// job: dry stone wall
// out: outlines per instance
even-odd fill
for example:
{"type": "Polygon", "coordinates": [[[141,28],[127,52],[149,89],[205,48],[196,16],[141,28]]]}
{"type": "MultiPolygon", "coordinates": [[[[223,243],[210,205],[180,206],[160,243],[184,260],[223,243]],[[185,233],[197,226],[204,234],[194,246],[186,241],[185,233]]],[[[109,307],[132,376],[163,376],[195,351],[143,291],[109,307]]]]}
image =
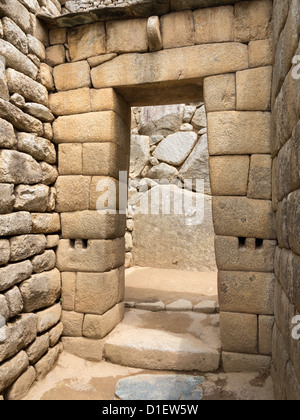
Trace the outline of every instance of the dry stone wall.
{"type": "Polygon", "coordinates": [[[299,246],[300,204],[299,154],[300,130],[300,73],[299,69],[300,53],[299,37],[300,33],[300,6],[299,1],[274,1],[274,16],[275,20],[273,42],[274,46],[273,53],[274,69],[272,99],[272,138],[273,172],[273,207],[276,212],[277,229],[279,244],[276,250],[275,266],[276,272],[275,303],[275,324],[273,332],[273,375],[276,399],[300,400],[300,366],[299,362],[300,346],[300,340],[297,333],[292,333],[299,323],[294,317],[300,315],[299,284],[300,250],[299,246]]]}
{"type": "MultiPolygon", "coordinates": [[[[54,186],[58,173],[56,166],[56,148],[52,142],[52,130],[51,123],[54,118],[48,106],[48,91],[44,82],[43,71],[40,63],[45,59],[45,49],[48,45],[48,29],[35,17],[41,5],[51,3],[33,0],[1,0],[0,9],[0,261],[0,399],[21,399],[35,381],[44,377],[54,365],[61,350],[60,337],[62,332],[60,296],[61,285],[60,274],[56,267],[55,249],[58,244],[60,227],[60,217],[55,211],[56,190],[54,186]]],[[[51,79],[51,71],[46,75],[51,79]]]]}
{"type": "Polygon", "coordinates": [[[214,233],[212,217],[212,202],[209,171],[207,133],[207,123],[204,103],[196,104],[133,108],[131,139],[129,197],[128,201],[127,230],[125,235],[126,257],[125,267],[129,267],[133,265],[201,271],[216,271],[214,243],[214,233]],[[183,207],[189,197],[192,201],[193,211],[195,211],[195,204],[198,197],[202,199],[205,207],[201,211],[201,219],[189,224],[192,211],[183,207]],[[147,205],[148,214],[143,214],[143,201],[146,195],[150,205],[150,198],[157,201],[157,214],[151,214],[147,205]],[[162,211],[164,197],[168,197],[171,190],[176,201],[170,203],[169,211],[162,211]]]}

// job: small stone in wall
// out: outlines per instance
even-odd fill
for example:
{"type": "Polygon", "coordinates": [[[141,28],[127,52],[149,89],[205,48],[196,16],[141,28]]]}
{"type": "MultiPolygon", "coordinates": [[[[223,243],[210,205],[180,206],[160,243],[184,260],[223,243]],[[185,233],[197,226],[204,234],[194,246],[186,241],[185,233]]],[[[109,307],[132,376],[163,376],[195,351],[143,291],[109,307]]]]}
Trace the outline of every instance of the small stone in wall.
{"type": "Polygon", "coordinates": [[[184,123],[180,128],[180,131],[193,131],[194,129],[192,125],[188,123],[184,123]]]}
{"type": "Polygon", "coordinates": [[[150,139],[150,146],[156,145],[157,144],[162,141],[164,137],[161,135],[152,135],[150,139]]]}
{"type": "Polygon", "coordinates": [[[154,179],[161,180],[165,179],[166,180],[171,181],[177,178],[178,174],[178,172],[176,168],[165,163],[161,163],[158,165],[153,167],[149,172],[148,177],[154,179]]]}
{"type": "Polygon", "coordinates": [[[158,146],[155,151],[153,155],[158,159],[172,165],[178,166],[182,164],[186,159],[189,155],[194,147],[198,137],[196,133],[192,132],[181,132],[172,134],[165,138],[158,146]]]}
{"type": "Polygon", "coordinates": [[[197,110],[192,120],[192,125],[198,130],[207,126],[207,123],[205,106],[204,105],[197,109],[197,110]]]}

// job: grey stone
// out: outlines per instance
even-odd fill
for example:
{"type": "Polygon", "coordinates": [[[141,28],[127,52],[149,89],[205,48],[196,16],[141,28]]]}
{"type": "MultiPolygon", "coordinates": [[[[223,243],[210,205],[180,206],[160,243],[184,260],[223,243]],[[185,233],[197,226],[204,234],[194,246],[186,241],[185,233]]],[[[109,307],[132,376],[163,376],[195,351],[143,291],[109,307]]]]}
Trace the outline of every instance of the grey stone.
{"type": "Polygon", "coordinates": [[[0,55],[4,56],[6,60],[7,67],[9,67],[23,73],[33,79],[35,79],[38,73],[38,69],[29,58],[8,42],[0,38],[0,55]]]}
{"type": "Polygon", "coordinates": [[[157,144],[162,140],[163,140],[164,137],[161,135],[152,135],[150,139],[150,146],[156,145],[157,144]]]}
{"type": "Polygon", "coordinates": [[[40,61],[44,61],[46,57],[45,48],[43,44],[36,38],[34,37],[30,34],[27,35],[28,41],[28,45],[30,53],[35,54],[33,55],[37,56],[40,61]]]}
{"type": "Polygon", "coordinates": [[[13,213],[6,215],[0,215],[0,236],[8,236],[24,234],[30,233],[32,229],[32,221],[30,215],[30,213],[26,212],[16,212],[18,213],[13,213]]]}
{"type": "Polygon", "coordinates": [[[198,109],[197,109],[191,122],[192,125],[198,130],[207,126],[207,123],[205,106],[203,104],[203,106],[198,109]]]}
{"type": "Polygon", "coordinates": [[[30,32],[30,15],[27,9],[22,5],[20,1],[16,0],[1,0],[0,9],[0,15],[3,16],[7,16],[9,17],[26,33],[30,32]]]}
{"type": "Polygon", "coordinates": [[[15,201],[14,190],[14,185],[12,184],[0,184],[0,214],[10,213],[13,210],[15,201]]]}
{"type": "Polygon", "coordinates": [[[0,295],[0,317],[2,317],[2,322],[0,318],[0,328],[4,327],[3,322],[3,317],[5,321],[6,320],[9,318],[9,309],[7,301],[4,295],[0,295]]]}
{"type": "Polygon", "coordinates": [[[0,147],[3,148],[12,148],[16,147],[17,141],[14,130],[13,125],[1,118],[0,119],[0,147]]]}
{"type": "Polygon", "coordinates": [[[201,386],[204,382],[204,378],[199,376],[175,375],[153,375],[140,375],[122,379],[118,383],[116,387],[116,396],[122,400],[151,400],[155,401],[162,400],[202,400],[203,396],[203,392],[201,386]]]}
{"type": "Polygon", "coordinates": [[[37,313],[38,318],[37,325],[37,329],[38,333],[42,333],[42,332],[46,331],[57,324],[60,320],[62,312],[61,304],[59,303],[51,307],[37,313]]]}
{"type": "Polygon", "coordinates": [[[24,108],[26,102],[22,95],[16,93],[11,96],[10,100],[12,104],[22,109],[23,108],[24,108]]]}
{"type": "Polygon", "coordinates": [[[24,153],[12,150],[0,150],[0,181],[5,183],[24,184],[34,184],[39,183],[42,179],[42,172],[40,167],[38,163],[30,156],[24,153]]]}
{"type": "Polygon", "coordinates": [[[0,265],[4,265],[8,263],[10,258],[10,245],[8,240],[3,240],[5,239],[1,240],[0,241],[0,265]]]}
{"type": "Polygon", "coordinates": [[[19,314],[23,309],[23,303],[21,294],[17,286],[15,286],[7,292],[6,291],[5,295],[9,308],[9,317],[11,318],[19,314]]]}
{"type": "Polygon", "coordinates": [[[48,108],[41,104],[31,103],[27,103],[24,107],[24,111],[33,116],[39,119],[44,122],[51,122],[54,120],[54,116],[48,108]]]}
{"type": "Polygon", "coordinates": [[[56,345],[60,338],[63,332],[63,325],[60,321],[60,323],[50,330],[49,329],[49,333],[50,347],[54,347],[56,345]]]}
{"type": "Polygon", "coordinates": [[[0,57],[0,98],[1,98],[8,101],[9,99],[9,93],[6,80],[6,73],[5,71],[6,67],[5,58],[1,56],[0,57]]]}
{"type": "Polygon", "coordinates": [[[24,54],[28,54],[28,42],[27,38],[25,34],[19,27],[19,26],[14,23],[10,18],[4,17],[2,21],[3,27],[4,39],[14,46],[20,51],[24,54]]]}
{"type": "Polygon", "coordinates": [[[133,135],[131,138],[131,142],[130,165],[130,176],[133,178],[139,177],[146,164],[148,163],[149,153],[149,137],[145,136],[133,135]]]}
{"type": "Polygon", "coordinates": [[[142,135],[155,136],[159,135],[166,136],[179,130],[182,124],[184,109],[184,105],[171,105],[167,106],[147,107],[142,108],[141,112],[139,128],[139,133],[142,135]]]}
{"type": "Polygon", "coordinates": [[[40,166],[42,173],[42,183],[46,185],[49,185],[54,184],[58,177],[58,172],[56,168],[56,167],[50,165],[45,162],[42,162],[41,161],[40,166]]]}
{"type": "Polygon", "coordinates": [[[194,129],[192,125],[188,123],[184,123],[180,128],[180,131],[193,131],[194,129]]]}
{"type": "Polygon", "coordinates": [[[8,390],[6,390],[5,395],[7,400],[20,400],[26,396],[33,384],[36,378],[36,375],[35,370],[33,366],[29,366],[27,370],[18,378],[8,390]]]}
{"type": "Polygon", "coordinates": [[[182,164],[186,159],[194,147],[198,137],[196,133],[192,132],[178,132],[180,133],[171,134],[160,143],[153,154],[153,156],[160,160],[172,165],[178,166],[182,164]]]}
{"type": "Polygon", "coordinates": [[[148,176],[149,178],[157,180],[166,180],[171,181],[177,178],[178,174],[178,170],[172,166],[169,165],[165,163],[159,163],[161,164],[157,165],[150,169],[148,176]]]}
{"type": "Polygon", "coordinates": [[[216,302],[215,301],[211,301],[205,300],[207,301],[203,301],[195,305],[194,304],[193,310],[194,312],[208,314],[212,314],[216,312],[217,306],[216,302]]]}
{"type": "Polygon", "coordinates": [[[47,354],[41,359],[36,363],[35,368],[37,376],[37,380],[41,380],[42,379],[52,370],[56,363],[58,359],[59,355],[62,350],[62,346],[61,343],[48,350],[47,354]]]}
{"type": "Polygon", "coordinates": [[[48,102],[48,93],[46,88],[42,85],[31,78],[25,75],[24,74],[13,69],[8,69],[6,73],[8,87],[10,92],[14,93],[18,93],[23,96],[26,100],[34,102],[47,106],[48,102]]]}
{"type": "Polygon", "coordinates": [[[135,304],[135,308],[138,309],[142,310],[146,310],[154,312],[162,311],[165,310],[165,305],[162,301],[158,301],[154,300],[153,301],[139,302],[135,304]]]}
{"type": "Polygon", "coordinates": [[[28,358],[25,352],[22,351],[15,356],[15,357],[8,361],[4,363],[0,366],[0,392],[9,387],[27,368],[29,364],[28,358]]]}
{"type": "Polygon", "coordinates": [[[44,334],[44,335],[37,337],[35,341],[26,349],[26,351],[30,364],[34,364],[48,351],[49,345],[49,336],[48,334],[44,334]]]}
{"type": "Polygon", "coordinates": [[[55,266],[56,262],[56,256],[54,251],[52,250],[48,250],[43,253],[43,254],[35,256],[32,260],[33,270],[36,273],[40,273],[46,271],[52,270],[55,266]]]}
{"type": "Polygon", "coordinates": [[[196,111],[196,107],[194,106],[186,106],[184,111],[183,122],[186,123],[190,123],[196,111]]]}
{"type": "Polygon", "coordinates": [[[49,187],[42,184],[38,184],[33,186],[25,185],[21,185],[17,186],[15,190],[16,198],[14,206],[15,210],[23,211],[46,212],[48,205],[49,187]]]}
{"type": "Polygon", "coordinates": [[[14,285],[19,283],[24,280],[28,279],[32,273],[32,265],[30,261],[24,261],[24,262],[13,264],[3,268],[0,268],[0,291],[6,290],[14,285]]]}
{"type": "Polygon", "coordinates": [[[192,311],[193,307],[192,303],[189,301],[184,299],[180,299],[178,300],[173,302],[165,306],[167,311],[184,312],[187,311],[192,311]]]}
{"type": "Polygon", "coordinates": [[[37,135],[26,133],[18,133],[17,137],[18,139],[18,150],[29,154],[37,160],[40,161],[44,161],[48,163],[48,164],[52,164],[56,163],[56,153],[55,146],[48,140],[37,136],[37,135]]]}
{"type": "Polygon", "coordinates": [[[11,252],[11,258],[10,256],[11,261],[20,261],[26,259],[35,255],[43,253],[45,251],[46,243],[46,237],[43,235],[24,235],[15,237],[10,240],[11,252]]]}
{"type": "Polygon", "coordinates": [[[32,133],[36,133],[41,136],[43,135],[44,131],[43,127],[43,123],[35,118],[25,113],[17,107],[11,103],[0,98],[0,117],[6,119],[13,124],[15,128],[21,131],[31,132],[32,133]]]}

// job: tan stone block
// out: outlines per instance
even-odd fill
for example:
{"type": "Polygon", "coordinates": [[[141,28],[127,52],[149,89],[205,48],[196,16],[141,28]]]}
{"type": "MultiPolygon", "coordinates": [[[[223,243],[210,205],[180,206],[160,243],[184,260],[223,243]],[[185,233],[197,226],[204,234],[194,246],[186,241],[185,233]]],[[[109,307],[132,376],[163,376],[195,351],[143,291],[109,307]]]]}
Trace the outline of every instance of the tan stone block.
{"type": "Polygon", "coordinates": [[[59,232],[61,227],[60,224],[60,218],[59,214],[55,213],[31,213],[32,221],[32,233],[45,233],[43,234],[54,233],[59,232]]]}
{"type": "Polygon", "coordinates": [[[50,347],[54,347],[57,344],[61,337],[63,330],[63,324],[60,322],[54,327],[50,330],[49,331],[49,341],[50,347]]]}
{"type": "Polygon", "coordinates": [[[103,315],[88,315],[90,314],[85,315],[83,327],[83,336],[90,338],[99,339],[103,338],[109,334],[122,320],[124,316],[124,303],[119,303],[103,315]]]}
{"type": "MultiPolygon", "coordinates": [[[[112,178],[102,177],[93,177],[91,182],[90,191],[90,209],[97,210],[103,214],[105,214],[112,209],[112,214],[120,209],[120,193],[124,198],[126,201],[127,191],[128,187],[126,183],[122,184],[118,181],[112,178]]],[[[124,214],[126,209],[122,208],[124,214]]]]}
{"type": "Polygon", "coordinates": [[[272,200],[272,159],[271,155],[252,155],[251,158],[250,170],[248,191],[247,197],[254,199],[259,199],[272,200]]]}
{"type": "Polygon", "coordinates": [[[236,77],[237,110],[244,111],[265,111],[270,110],[271,100],[272,74],[272,67],[263,67],[237,72],[236,77]]]}
{"type": "Polygon", "coordinates": [[[75,306],[75,310],[78,312],[93,314],[102,315],[117,304],[118,302],[119,283],[122,272],[119,268],[110,272],[101,274],[87,273],[77,273],[75,306]]]}
{"type": "Polygon", "coordinates": [[[103,360],[104,354],[104,347],[105,343],[104,340],[95,340],[83,337],[62,337],[62,341],[65,352],[72,354],[83,359],[88,360],[94,362],[98,362],[103,360]]]}
{"type": "Polygon", "coordinates": [[[67,239],[112,239],[124,236],[126,228],[126,216],[117,214],[101,214],[96,211],[81,211],[83,212],[63,213],[61,214],[62,228],[62,238],[67,239]]]}
{"type": "Polygon", "coordinates": [[[226,236],[217,236],[215,239],[215,250],[218,269],[222,271],[246,271],[269,272],[274,272],[274,259],[277,242],[276,240],[272,241],[264,240],[262,244],[257,242],[254,238],[247,238],[245,243],[239,241],[239,238],[226,236]]]}
{"type": "Polygon", "coordinates": [[[75,89],[77,90],[64,91],[52,94],[49,97],[49,105],[51,110],[54,115],[59,116],[70,115],[74,114],[87,113],[91,111],[90,94],[90,89],[86,87],[87,88],[75,89]]]}
{"type": "Polygon", "coordinates": [[[76,279],[76,275],[78,274],[71,272],[63,272],[62,274],[61,272],[62,282],[62,306],[63,310],[70,311],[74,311],[75,309],[75,299],[76,279]]]}
{"type": "Polygon", "coordinates": [[[251,68],[264,66],[268,66],[272,65],[272,39],[267,39],[263,40],[251,41],[249,44],[249,64],[251,68]]]}
{"type": "Polygon", "coordinates": [[[270,113],[266,112],[241,112],[229,111],[227,112],[218,112],[208,113],[208,142],[210,155],[222,155],[263,153],[270,153],[270,113]]]}
{"type": "Polygon", "coordinates": [[[63,310],[62,312],[62,316],[61,321],[63,324],[63,336],[80,337],[82,336],[82,332],[83,324],[84,314],[68,311],[63,310]]]}
{"type": "Polygon", "coordinates": [[[247,191],[249,171],[250,160],[249,156],[217,156],[209,158],[210,168],[210,173],[212,193],[214,195],[244,196],[247,195],[247,191]]]}
{"type": "Polygon", "coordinates": [[[299,222],[300,212],[300,205],[299,207],[300,199],[300,189],[292,193],[288,196],[287,205],[287,209],[288,231],[288,236],[290,248],[298,255],[300,255],[300,244],[299,240],[300,234],[300,226],[299,222]]]}
{"type": "Polygon", "coordinates": [[[97,175],[108,176],[116,178],[120,177],[119,176],[119,170],[123,171],[128,170],[129,164],[129,157],[124,154],[116,144],[110,143],[84,143],[83,146],[83,175],[97,175]]]}
{"type": "Polygon", "coordinates": [[[224,6],[222,7],[216,7],[200,9],[194,11],[195,39],[197,44],[220,42],[228,42],[234,40],[234,6],[224,6]]]}
{"type": "Polygon", "coordinates": [[[106,26],[107,36],[107,52],[110,53],[112,52],[117,53],[140,52],[147,52],[148,48],[147,27],[147,19],[133,19],[135,20],[112,21],[107,22],[106,26]]]}
{"type": "Polygon", "coordinates": [[[60,240],[57,252],[57,267],[59,267],[60,271],[66,271],[71,272],[75,271],[82,272],[104,272],[109,271],[124,265],[125,257],[125,247],[124,238],[118,238],[113,240],[88,240],[87,247],[84,247],[82,241],[76,240],[74,245],[68,240],[60,240]]]}
{"type": "Polygon", "coordinates": [[[33,384],[36,378],[36,374],[35,370],[33,366],[30,366],[13,384],[7,391],[6,389],[5,395],[7,400],[20,400],[26,396],[33,384]]]}
{"type": "Polygon", "coordinates": [[[53,71],[54,77],[55,86],[58,91],[65,90],[69,90],[81,88],[90,86],[90,69],[89,65],[87,61],[79,61],[81,62],[63,64],[56,66],[53,71]]]}
{"type": "Polygon", "coordinates": [[[55,366],[55,365],[62,350],[62,346],[61,343],[56,346],[48,350],[48,351],[45,356],[36,363],[35,368],[37,376],[36,379],[39,380],[43,379],[55,366]]]}
{"type": "Polygon", "coordinates": [[[64,45],[53,45],[55,46],[51,46],[46,49],[46,56],[45,63],[52,67],[54,67],[62,64],[65,63],[66,59],[65,49],[64,45]]]}
{"type": "Polygon", "coordinates": [[[2,364],[0,368],[0,392],[1,392],[10,386],[28,367],[29,363],[28,358],[25,351],[20,351],[17,355],[2,364]]]}
{"type": "Polygon", "coordinates": [[[108,111],[113,111],[129,125],[130,125],[131,113],[131,109],[129,105],[121,98],[121,96],[116,93],[114,89],[106,88],[108,89],[90,89],[91,112],[108,111]]]}
{"type": "Polygon", "coordinates": [[[49,33],[50,43],[52,45],[63,44],[66,42],[67,38],[66,33],[67,33],[67,29],[65,28],[53,28],[55,29],[50,29],[49,33]]]}
{"type": "Polygon", "coordinates": [[[220,317],[221,343],[223,351],[230,352],[254,354],[258,354],[258,323],[256,315],[235,313],[221,312],[220,317]]]}
{"type": "Polygon", "coordinates": [[[103,54],[92,57],[89,57],[87,60],[91,68],[92,68],[96,67],[100,65],[117,57],[117,54],[115,53],[111,53],[107,54],[103,54]]]}
{"type": "Polygon", "coordinates": [[[274,323],[274,317],[272,316],[259,316],[258,320],[259,322],[259,353],[265,355],[271,356],[272,352],[272,335],[274,323]]]}
{"type": "Polygon", "coordinates": [[[162,16],[160,20],[161,24],[161,28],[163,48],[165,49],[183,47],[193,45],[195,44],[194,31],[193,12],[189,10],[184,11],[171,13],[162,16]]]}
{"type": "Polygon", "coordinates": [[[106,52],[106,45],[105,24],[102,22],[98,22],[93,24],[78,26],[68,30],[68,41],[70,56],[72,61],[78,61],[97,55],[102,54],[106,52]]]}
{"type": "Polygon", "coordinates": [[[90,177],[76,176],[60,176],[56,183],[57,194],[56,211],[61,213],[62,212],[77,211],[84,210],[88,210],[89,206],[89,190],[91,181],[90,177]]]}
{"type": "Polygon", "coordinates": [[[58,167],[60,175],[82,175],[82,144],[75,143],[67,144],[59,144],[58,161],[58,167]]]}
{"type": "Polygon", "coordinates": [[[220,271],[218,275],[219,301],[221,311],[247,313],[265,315],[274,315],[274,296],[275,278],[274,274],[270,273],[238,272],[228,272],[220,271]]]}
{"type": "Polygon", "coordinates": [[[96,112],[85,114],[81,114],[62,117],[58,117],[53,125],[54,131],[54,141],[58,143],[71,143],[112,142],[117,144],[124,149],[128,149],[129,143],[129,129],[125,123],[112,111],[104,111],[102,112],[96,112]]]}
{"type": "Polygon", "coordinates": [[[227,372],[249,372],[268,371],[271,365],[271,357],[267,356],[259,355],[244,354],[224,352],[222,354],[223,369],[227,372]]]}
{"type": "Polygon", "coordinates": [[[239,43],[222,43],[218,44],[209,44],[179,48],[160,51],[149,54],[123,54],[113,60],[91,70],[93,86],[97,88],[124,86],[133,86],[150,83],[161,82],[172,82],[179,80],[185,80],[205,77],[225,73],[229,73],[248,68],[248,50],[247,46],[239,43]]]}
{"type": "Polygon", "coordinates": [[[224,111],[236,110],[236,85],[235,74],[229,74],[227,75],[222,75],[209,77],[205,78],[204,83],[204,98],[206,110],[207,112],[224,111]]]}
{"type": "Polygon", "coordinates": [[[38,81],[50,92],[54,91],[54,87],[53,70],[49,65],[45,63],[41,63],[38,76],[38,81]]]}
{"type": "Polygon", "coordinates": [[[222,236],[230,236],[266,239],[276,239],[275,223],[274,216],[272,209],[272,205],[271,201],[265,200],[254,200],[243,197],[213,197],[213,214],[215,233],[222,236]]]}
{"type": "Polygon", "coordinates": [[[272,33],[272,27],[271,22],[273,9],[271,0],[256,0],[254,1],[244,1],[236,3],[235,8],[235,37],[236,41],[247,42],[255,40],[260,40],[269,38],[272,33]]]}

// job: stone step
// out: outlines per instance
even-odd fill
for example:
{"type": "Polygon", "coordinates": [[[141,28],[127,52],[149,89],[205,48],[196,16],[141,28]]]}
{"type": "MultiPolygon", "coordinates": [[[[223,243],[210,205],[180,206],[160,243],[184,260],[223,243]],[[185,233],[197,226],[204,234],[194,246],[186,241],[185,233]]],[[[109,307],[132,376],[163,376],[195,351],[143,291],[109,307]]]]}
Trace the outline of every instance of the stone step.
{"type": "Polygon", "coordinates": [[[172,313],[166,312],[152,313],[140,310],[127,311],[124,320],[107,339],[105,345],[105,356],[107,360],[115,364],[131,367],[154,370],[212,372],[218,370],[220,363],[220,343],[218,321],[220,316],[189,313],[172,313]]]}

